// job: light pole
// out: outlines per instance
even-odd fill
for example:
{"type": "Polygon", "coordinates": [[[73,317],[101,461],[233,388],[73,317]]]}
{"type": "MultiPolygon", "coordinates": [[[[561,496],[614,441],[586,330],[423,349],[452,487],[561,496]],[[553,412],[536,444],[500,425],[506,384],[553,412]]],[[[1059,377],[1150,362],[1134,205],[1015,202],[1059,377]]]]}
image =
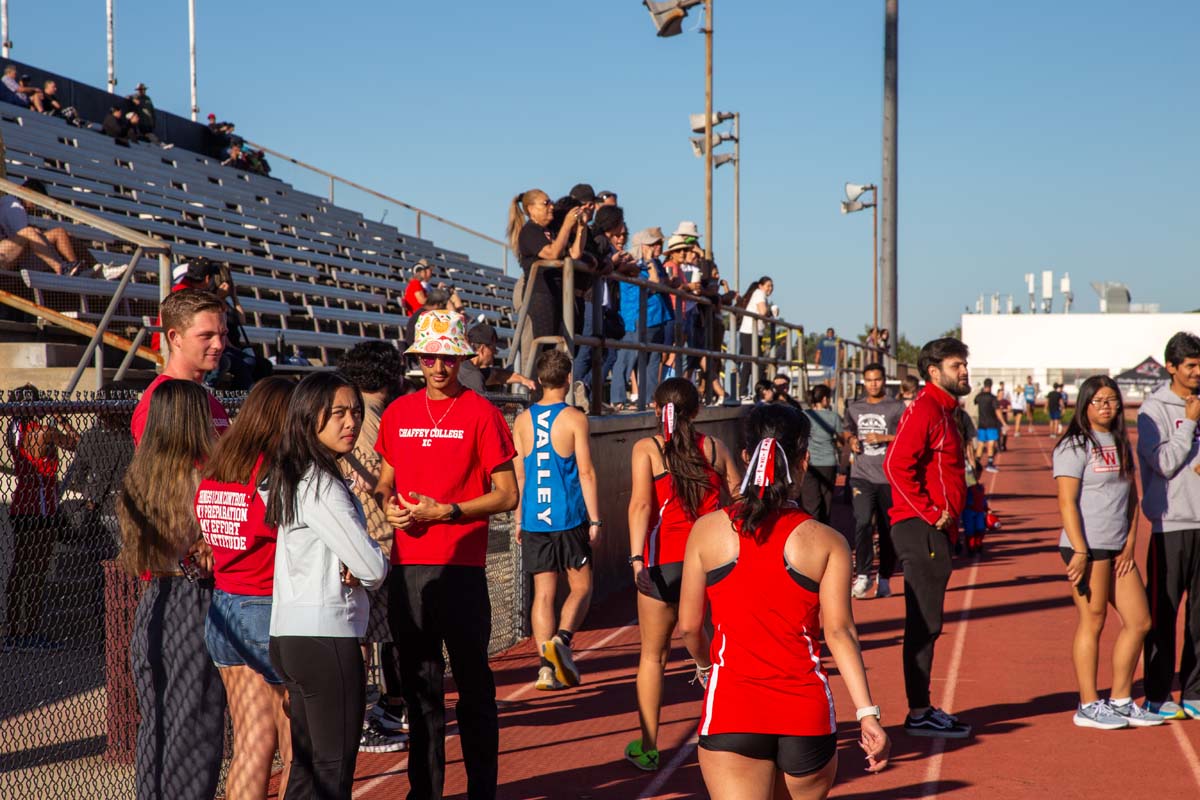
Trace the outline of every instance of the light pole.
{"type": "Polygon", "coordinates": [[[898,0],[885,0],[884,106],[883,113],[881,195],[880,199],[882,223],[882,251],[880,263],[882,298],[882,325],[892,331],[897,343],[900,336],[898,317],[897,216],[898,169],[897,165],[898,93],[898,0]]]}
{"type": "Polygon", "coordinates": [[[714,168],[718,169],[725,164],[732,163],[734,167],[733,214],[733,276],[735,291],[741,286],[740,271],[740,113],[734,113],[734,122],[733,133],[730,138],[734,143],[734,152],[717,155],[714,160],[714,168]]]}
{"type": "Polygon", "coordinates": [[[116,82],[115,71],[115,21],[114,0],[106,0],[107,51],[107,84],[109,93],[115,93],[116,82]]]}
{"type": "MultiPolygon", "coordinates": [[[[704,29],[706,51],[705,64],[705,81],[704,142],[712,142],[713,110],[713,0],[669,0],[657,2],[653,0],[643,0],[643,4],[647,7],[660,37],[675,36],[682,32],[682,21],[687,15],[687,9],[703,3],[705,10],[705,25],[704,29]]],[[[714,162],[711,146],[705,149],[705,198],[706,208],[704,244],[706,258],[711,260],[713,251],[713,178],[714,162]]]]}
{"type": "Polygon", "coordinates": [[[878,191],[875,184],[860,185],[845,183],[846,200],[841,203],[841,214],[847,214],[857,212],[868,208],[872,208],[873,226],[872,289],[873,307],[873,326],[878,332],[879,326],[878,278],[879,271],[878,262],[878,191]],[[858,200],[865,192],[871,192],[872,198],[870,203],[858,200]]]}
{"type": "Polygon", "coordinates": [[[189,24],[189,47],[191,94],[191,118],[194,123],[198,120],[197,78],[196,57],[195,0],[188,0],[189,24]]]}
{"type": "Polygon", "coordinates": [[[0,41],[0,55],[7,59],[9,57],[12,44],[9,40],[9,27],[8,0],[0,0],[0,41]]]}

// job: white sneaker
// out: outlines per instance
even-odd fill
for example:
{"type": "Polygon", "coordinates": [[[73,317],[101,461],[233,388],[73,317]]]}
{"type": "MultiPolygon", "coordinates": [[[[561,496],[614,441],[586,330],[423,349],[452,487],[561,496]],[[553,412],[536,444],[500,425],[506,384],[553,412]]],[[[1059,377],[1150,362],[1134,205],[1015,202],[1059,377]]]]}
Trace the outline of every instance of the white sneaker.
{"type": "Polygon", "coordinates": [[[852,587],[851,594],[854,599],[865,599],[871,586],[871,580],[869,576],[860,574],[856,578],[852,587]]]}
{"type": "Polygon", "coordinates": [[[1099,700],[1094,702],[1079,706],[1073,717],[1073,721],[1076,726],[1087,727],[1104,730],[1114,730],[1129,727],[1130,724],[1128,720],[1114,711],[1105,700],[1099,700]]]}
{"type": "Polygon", "coordinates": [[[876,598],[883,598],[891,596],[890,582],[888,578],[879,577],[877,584],[876,598]]]}
{"type": "Polygon", "coordinates": [[[1127,721],[1131,727],[1148,727],[1161,725],[1166,723],[1166,719],[1158,714],[1153,713],[1146,710],[1135,702],[1131,701],[1122,705],[1109,704],[1113,712],[1127,721]]]}

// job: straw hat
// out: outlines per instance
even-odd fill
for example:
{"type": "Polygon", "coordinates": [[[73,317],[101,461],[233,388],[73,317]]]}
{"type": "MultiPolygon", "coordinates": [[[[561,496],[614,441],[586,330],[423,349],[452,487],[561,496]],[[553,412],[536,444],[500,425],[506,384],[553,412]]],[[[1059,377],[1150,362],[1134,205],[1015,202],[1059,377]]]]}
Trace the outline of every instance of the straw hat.
{"type": "Polygon", "coordinates": [[[466,321],[463,315],[455,312],[430,310],[421,313],[417,323],[414,344],[405,351],[409,355],[437,355],[461,357],[469,357],[475,354],[466,337],[466,321]]]}

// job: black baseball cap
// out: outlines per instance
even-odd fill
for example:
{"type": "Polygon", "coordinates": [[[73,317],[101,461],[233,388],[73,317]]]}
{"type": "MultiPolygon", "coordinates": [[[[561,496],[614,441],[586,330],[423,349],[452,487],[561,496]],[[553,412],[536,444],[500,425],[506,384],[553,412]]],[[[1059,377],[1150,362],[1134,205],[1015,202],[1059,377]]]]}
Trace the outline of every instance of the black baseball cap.
{"type": "Polygon", "coordinates": [[[582,203],[592,202],[596,200],[596,195],[593,188],[590,184],[580,183],[572,187],[569,193],[570,196],[582,203]]]}

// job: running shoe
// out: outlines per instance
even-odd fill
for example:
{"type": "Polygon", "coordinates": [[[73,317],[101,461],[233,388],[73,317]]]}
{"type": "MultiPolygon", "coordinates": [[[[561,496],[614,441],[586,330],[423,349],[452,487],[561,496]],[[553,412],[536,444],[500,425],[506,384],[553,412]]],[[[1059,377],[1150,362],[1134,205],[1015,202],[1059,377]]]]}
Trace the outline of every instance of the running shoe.
{"type": "Polygon", "coordinates": [[[534,687],[538,690],[545,691],[551,691],[565,689],[565,685],[557,679],[554,668],[549,666],[544,666],[539,669],[538,677],[534,687]]]}
{"type": "Polygon", "coordinates": [[[364,723],[361,734],[359,750],[362,752],[375,753],[400,752],[408,749],[408,736],[402,733],[398,734],[385,730],[379,722],[372,718],[368,718],[364,723]]]}
{"type": "Polygon", "coordinates": [[[1185,715],[1192,719],[1200,719],[1200,700],[1193,700],[1183,699],[1180,704],[1185,715]]]}
{"type": "Polygon", "coordinates": [[[390,710],[384,703],[375,703],[368,709],[368,717],[377,720],[384,729],[389,732],[408,732],[410,728],[408,718],[407,709],[402,706],[397,710],[390,710]]]}
{"type": "Polygon", "coordinates": [[[1162,702],[1153,702],[1147,701],[1145,707],[1148,712],[1159,715],[1165,719],[1172,720],[1179,720],[1186,719],[1187,715],[1183,708],[1178,704],[1168,699],[1162,702]]]}
{"type": "Polygon", "coordinates": [[[991,473],[997,473],[1000,471],[999,468],[992,464],[990,464],[985,467],[985,471],[991,473]]]}
{"type": "Polygon", "coordinates": [[[560,636],[556,635],[542,645],[542,656],[553,665],[556,678],[567,687],[579,685],[581,681],[578,669],[575,665],[571,648],[561,640],[560,636]]]}
{"type": "Polygon", "coordinates": [[[659,767],[659,752],[655,750],[642,751],[642,742],[640,738],[630,742],[625,749],[625,759],[643,771],[652,772],[657,771],[659,767]]]}
{"type": "Polygon", "coordinates": [[[1073,717],[1073,721],[1076,726],[1107,730],[1114,730],[1129,727],[1131,723],[1129,719],[1116,712],[1106,700],[1098,700],[1090,703],[1079,705],[1073,717]]]}
{"type": "Polygon", "coordinates": [[[891,596],[892,592],[890,586],[890,579],[881,577],[878,579],[876,591],[876,598],[885,598],[891,596]]]}
{"type": "Polygon", "coordinates": [[[1150,727],[1165,724],[1166,720],[1160,716],[1149,712],[1135,702],[1131,701],[1120,705],[1109,703],[1111,710],[1120,717],[1124,718],[1131,727],[1150,727]]]}
{"type": "Polygon", "coordinates": [[[940,738],[968,738],[972,732],[971,726],[961,722],[955,717],[937,708],[930,708],[918,718],[913,718],[910,714],[905,718],[904,729],[909,735],[921,737],[940,738]]]}
{"type": "Polygon", "coordinates": [[[852,587],[851,592],[852,597],[856,599],[865,599],[871,587],[871,580],[868,575],[858,574],[852,587]]]}

